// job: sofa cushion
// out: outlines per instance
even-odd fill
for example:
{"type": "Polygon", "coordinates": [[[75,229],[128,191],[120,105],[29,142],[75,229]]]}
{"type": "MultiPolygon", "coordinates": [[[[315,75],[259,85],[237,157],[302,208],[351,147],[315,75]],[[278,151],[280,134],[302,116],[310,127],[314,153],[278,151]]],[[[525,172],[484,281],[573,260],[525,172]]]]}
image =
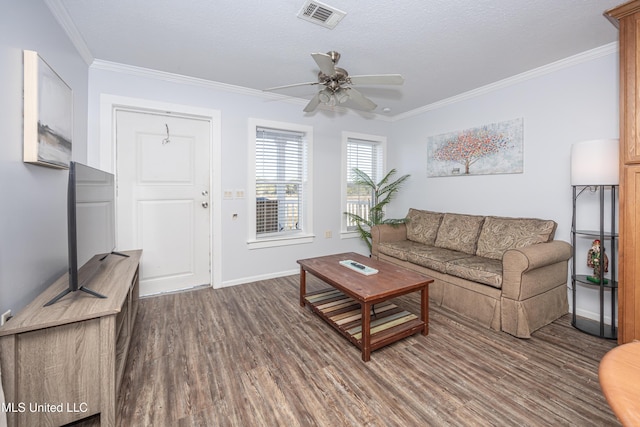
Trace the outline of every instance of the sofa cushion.
{"type": "Polygon", "coordinates": [[[551,220],[520,218],[488,217],[484,221],[477,245],[477,255],[498,260],[502,260],[503,255],[507,250],[520,248],[534,244],[541,243],[545,243],[553,240],[554,235],[557,224],[551,220]]]}
{"type": "Polygon", "coordinates": [[[498,260],[476,256],[472,256],[448,261],[446,264],[446,272],[447,274],[491,286],[500,289],[502,286],[502,262],[498,260]]]}
{"type": "Polygon", "coordinates": [[[446,264],[450,261],[471,256],[462,252],[461,252],[433,246],[421,245],[407,254],[407,261],[442,273],[446,273],[446,264]]]}
{"type": "Polygon", "coordinates": [[[456,251],[460,251],[472,255],[476,254],[477,241],[485,216],[480,216],[459,214],[445,213],[438,231],[435,246],[456,251]]]}
{"type": "Polygon", "coordinates": [[[434,212],[419,210],[411,208],[408,213],[406,225],[407,231],[407,239],[412,241],[430,245],[434,245],[438,231],[440,225],[444,214],[434,212]]]}
{"type": "Polygon", "coordinates": [[[380,253],[405,261],[408,259],[408,254],[424,246],[423,244],[407,240],[402,240],[400,241],[386,242],[378,244],[378,249],[380,253]]]}

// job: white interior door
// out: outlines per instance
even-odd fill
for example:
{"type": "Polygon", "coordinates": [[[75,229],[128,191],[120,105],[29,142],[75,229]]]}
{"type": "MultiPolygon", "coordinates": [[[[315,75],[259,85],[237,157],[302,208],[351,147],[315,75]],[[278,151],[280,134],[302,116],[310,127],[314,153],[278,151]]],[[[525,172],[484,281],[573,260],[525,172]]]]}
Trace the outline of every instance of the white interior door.
{"type": "Polygon", "coordinates": [[[210,241],[211,237],[210,198],[210,122],[203,119],[173,116],[157,113],[117,110],[116,116],[117,237],[119,250],[144,249],[140,270],[141,294],[150,294],[180,290],[211,283],[211,270],[210,241]]]}

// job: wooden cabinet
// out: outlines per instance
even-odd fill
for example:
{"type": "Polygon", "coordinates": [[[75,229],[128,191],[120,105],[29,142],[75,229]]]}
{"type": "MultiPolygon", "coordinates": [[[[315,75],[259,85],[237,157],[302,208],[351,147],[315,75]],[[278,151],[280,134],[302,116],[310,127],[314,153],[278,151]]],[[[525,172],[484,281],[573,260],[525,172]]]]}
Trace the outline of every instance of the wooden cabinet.
{"type": "Polygon", "coordinates": [[[139,289],[139,265],[141,251],[124,252],[130,257],[111,255],[102,261],[95,257],[79,272],[93,270],[94,264],[101,264],[87,287],[108,297],[102,300],[83,292],[73,292],[47,308],[43,306],[68,286],[67,275],[62,276],[22,311],[0,328],[0,357],[2,380],[5,397],[8,426],[59,426],[100,413],[101,426],[112,426],[116,424],[116,400],[123,374],[138,307],[139,289]]]}
{"type": "Polygon", "coordinates": [[[640,339],[640,214],[640,165],[624,165],[622,169],[620,201],[620,272],[620,280],[623,284],[619,289],[619,336],[618,343],[623,344],[640,339]]]}
{"type": "Polygon", "coordinates": [[[622,12],[618,27],[620,31],[620,69],[621,73],[620,88],[621,116],[621,127],[620,132],[621,138],[621,163],[624,165],[640,163],[640,140],[637,135],[638,129],[634,124],[640,112],[637,98],[638,92],[638,80],[640,73],[637,62],[640,58],[640,54],[638,40],[640,20],[640,2],[634,1],[624,6],[631,7],[622,12]]]}
{"type": "Polygon", "coordinates": [[[640,200],[640,129],[639,124],[640,118],[640,0],[634,0],[610,10],[605,13],[619,29],[620,33],[620,178],[619,272],[620,284],[619,289],[618,340],[620,344],[640,339],[640,217],[637,204],[640,200]]]}

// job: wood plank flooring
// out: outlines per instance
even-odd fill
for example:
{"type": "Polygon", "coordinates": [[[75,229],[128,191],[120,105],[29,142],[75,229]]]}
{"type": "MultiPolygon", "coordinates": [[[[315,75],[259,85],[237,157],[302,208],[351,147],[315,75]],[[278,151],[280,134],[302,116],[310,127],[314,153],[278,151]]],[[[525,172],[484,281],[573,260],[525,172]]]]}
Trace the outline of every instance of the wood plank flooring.
{"type": "MultiPolygon", "coordinates": [[[[522,340],[506,334],[485,329],[431,303],[429,336],[415,335],[372,353],[370,363],[361,362],[360,352],[314,313],[299,306],[297,275],[217,290],[207,289],[142,299],[118,404],[120,426],[565,426],[614,426],[619,424],[602,396],[597,377],[598,362],[616,342],[589,336],[571,327],[569,315],[536,332],[530,340],[522,340]]],[[[393,300],[397,305],[414,313],[420,313],[419,292],[393,300]]],[[[306,287],[310,292],[327,286],[308,274],[306,287]]]]}

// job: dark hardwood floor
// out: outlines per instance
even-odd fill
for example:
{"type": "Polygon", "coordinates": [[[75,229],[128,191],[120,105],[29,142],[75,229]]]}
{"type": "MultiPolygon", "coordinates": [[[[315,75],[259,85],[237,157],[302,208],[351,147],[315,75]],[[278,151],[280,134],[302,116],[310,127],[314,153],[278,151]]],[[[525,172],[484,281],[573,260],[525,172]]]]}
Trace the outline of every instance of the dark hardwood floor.
{"type": "MultiPolygon", "coordinates": [[[[206,289],[142,299],[118,403],[119,426],[548,426],[602,426],[619,425],[601,393],[597,373],[599,361],[615,342],[586,335],[571,327],[569,315],[536,332],[529,341],[484,328],[432,304],[430,308],[430,335],[416,335],[372,353],[370,363],[362,362],[360,352],[309,309],[299,307],[297,275],[217,290],[206,289]]],[[[395,300],[397,305],[419,314],[419,292],[395,300]]],[[[308,291],[327,287],[312,276],[308,276],[308,291]]]]}

